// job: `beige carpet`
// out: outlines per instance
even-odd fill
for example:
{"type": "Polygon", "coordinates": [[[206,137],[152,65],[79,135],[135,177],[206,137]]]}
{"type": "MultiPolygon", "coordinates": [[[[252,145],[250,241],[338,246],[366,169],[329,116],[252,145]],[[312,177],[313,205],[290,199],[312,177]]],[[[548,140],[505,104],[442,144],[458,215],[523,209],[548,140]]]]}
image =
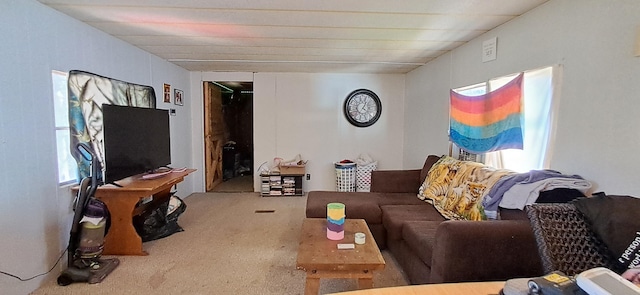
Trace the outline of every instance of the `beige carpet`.
{"type": "MultiPolygon", "coordinates": [[[[261,197],[256,193],[198,193],[184,199],[188,209],[179,217],[179,224],[186,230],[163,239],[144,243],[145,250],[149,252],[150,256],[117,256],[121,261],[121,265],[100,284],[77,283],[63,287],[56,284],[54,276],[43,286],[31,294],[239,294],[303,294],[305,277],[303,271],[294,269],[306,197],[261,197]],[[276,210],[272,213],[256,213],[256,210],[276,210]]],[[[408,285],[404,275],[389,254],[383,251],[386,264],[385,270],[376,274],[374,280],[374,287],[408,285]]],[[[321,280],[320,293],[323,294],[357,289],[357,281],[348,279],[321,280]]]]}

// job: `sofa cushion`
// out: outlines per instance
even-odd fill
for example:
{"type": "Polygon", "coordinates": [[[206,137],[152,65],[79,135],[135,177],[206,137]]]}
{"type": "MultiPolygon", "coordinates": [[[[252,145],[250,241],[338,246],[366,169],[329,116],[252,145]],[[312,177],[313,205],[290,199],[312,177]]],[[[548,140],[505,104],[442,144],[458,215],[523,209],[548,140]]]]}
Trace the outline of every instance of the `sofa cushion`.
{"type": "Polygon", "coordinates": [[[437,227],[444,221],[405,221],[402,230],[402,237],[407,245],[427,266],[431,266],[432,253],[435,242],[435,238],[437,227]]]}
{"type": "Polygon", "coordinates": [[[499,208],[499,215],[501,220],[529,220],[527,214],[524,210],[516,209],[499,208]]]}
{"type": "Polygon", "coordinates": [[[421,169],[414,169],[412,170],[375,170],[371,172],[371,185],[370,192],[388,193],[392,192],[401,193],[411,193],[416,194],[421,183],[420,178],[421,169]]]}
{"type": "Polygon", "coordinates": [[[431,205],[422,200],[418,198],[416,193],[384,193],[379,195],[379,206],[392,205],[422,205],[431,206],[431,205]]]}
{"type": "Polygon", "coordinates": [[[590,229],[607,247],[616,260],[618,269],[621,270],[640,266],[640,220],[637,215],[640,210],[640,198],[629,196],[622,196],[606,195],[603,191],[594,195],[590,198],[581,198],[574,201],[574,205],[584,216],[588,223],[590,229]]]}
{"type": "Polygon", "coordinates": [[[378,193],[364,192],[346,192],[324,191],[310,191],[307,196],[306,213],[306,218],[326,218],[326,204],[334,202],[339,202],[345,204],[345,210],[346,218],[355,219],[364,219],[369,224],[379,224],[382,222],[381,217],[381,210],[378,204],[380,198],[378,193]]]}
{"type": "Polygon", "coordinates": [[[432,166],[442,157],[434,155],[429,155],[426,159],[420,174],[420,184],[422,184],[426,178],[427,175],[432,166]]]}
{"type": "Polygon", "coordinates": [[[387,232],[387,240],[398,240],[402,239],[402,228],[405,221],[443,221],[445,220],[435,208],[427,204],[427,206],[421,205],[391,205],[381,206],[382,214],[382,223],[387,232]]]}

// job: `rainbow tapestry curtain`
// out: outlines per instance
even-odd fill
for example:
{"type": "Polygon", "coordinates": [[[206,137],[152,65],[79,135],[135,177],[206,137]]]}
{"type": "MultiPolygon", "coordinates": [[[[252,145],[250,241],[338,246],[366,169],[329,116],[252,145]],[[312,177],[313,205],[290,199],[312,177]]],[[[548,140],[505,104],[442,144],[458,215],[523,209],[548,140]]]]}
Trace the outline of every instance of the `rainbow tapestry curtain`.
{"type": "Polygon", "coordinates": [[[477,96],[466,96],[450,90],[450,140],[459,147],[471,153],[477,154],[506,149],[522,149],[523,145],[521,118],[522,114],[521,105],[523,72],[505,85],[491,92],[477,96]]]}

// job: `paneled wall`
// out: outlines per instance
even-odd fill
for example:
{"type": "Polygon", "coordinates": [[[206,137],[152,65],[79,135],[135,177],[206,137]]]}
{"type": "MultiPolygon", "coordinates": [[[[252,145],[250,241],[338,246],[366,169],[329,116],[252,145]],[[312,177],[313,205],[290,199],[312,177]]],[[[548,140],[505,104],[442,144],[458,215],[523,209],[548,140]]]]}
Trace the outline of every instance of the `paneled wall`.
{"type": "Polygon", "coordinates": [[[404,166],[413,165],[425,157],[420,147],[428,147],[429,152],[446,153],[447,141],[449,89],[485,81],[491,78],[530,69],[559,64],[562,68],[560,96],[556,98],[559,108],[551,168],[570,174],[578,174],[593,182],[597,191],[604,191],[610,194],[627,194],[640,196],[640,186],[636,185],[640,155],[637,151],[640,146],[640,100],[637,95],[640,91],[640,57],[633,56],[640,28],[640,1],[624,0],[612,2],[595,0],[552,0],[525,14],[501,26],[412,72],[407,75],[407,87],[404,146],[405,150],[404,166]],[[481,60],[482,41],[497,37],[497,59],[486,63],[481,60]]]}
{"type": "MultiPolygon", "coordinates": [[[[190,99],[186,100],[183,107],[162,103],[162,83],[169,83],[174,88],[183,89],[185,97],[190,97],[190,77],[187,71],[62,14],[33,0],[0,0],[0,36],[4,42],[0,49],[0,165],[0,236],[3,240],[0,253],[0,270],[26,278],[45,272],[50,269],[67,245],[72,214],[71,209],[72,195],[68,187],[60,188],[57,183],[57,169],[51,74],[52,70],[68,71],[73,69],[82,70],[134,83],[154,86],[158,100],[158,108],[176,108],[176,116],[171,116],[172,158],[175,166],[191,166],[190,99]]],[[[0,275],[0,292],[4,294],[26,294],[35,289],[47,276],[43,276],[27,282],[22,282],[10,277],[0,275]]],[[[188,178],[179,187],[179,194],[183,196],[193,192],[192,179],[188,178]]],[[[62,269],[56,268],[49,276],[56,277],[62,269]]]]}

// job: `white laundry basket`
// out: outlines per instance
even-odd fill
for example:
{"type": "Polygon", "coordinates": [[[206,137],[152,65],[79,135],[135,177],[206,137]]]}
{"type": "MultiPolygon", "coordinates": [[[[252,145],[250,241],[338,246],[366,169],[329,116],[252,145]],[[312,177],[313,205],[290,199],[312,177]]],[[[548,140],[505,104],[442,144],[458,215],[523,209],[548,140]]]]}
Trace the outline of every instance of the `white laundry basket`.
{"type": "Polygon", "coordinates": [[[340,192],[356,192],[356,163],[335,163],[336,179],[336,190],[340,192]]]}
{"type": "Polygon", "coordinates": [[[371,185],[371,172],[377,169],[377,161],[365,165],[357,164],[356,173],[356,191],[361,192],[369,192],[371,185]]]}

